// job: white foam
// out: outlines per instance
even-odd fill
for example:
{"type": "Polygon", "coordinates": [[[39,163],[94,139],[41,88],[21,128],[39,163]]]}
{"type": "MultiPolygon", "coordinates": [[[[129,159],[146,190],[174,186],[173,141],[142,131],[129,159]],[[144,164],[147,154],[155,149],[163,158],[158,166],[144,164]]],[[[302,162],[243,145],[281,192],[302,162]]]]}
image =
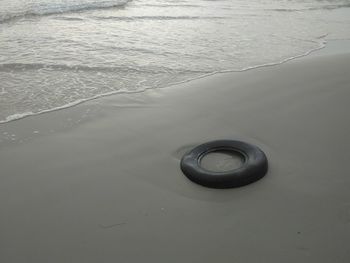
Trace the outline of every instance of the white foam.
{"type": "MultiPolygon", "coordinates": [[[[141,90],[129,91],[124,89],[107,93],[97,95],[90,98],[77,100],[73,102],[68,103],[62,106],[46,110],[40,111],[35,113],[31,112],[28,112],[10,115],[4,120],[0,120],[0,124],[6,123],[17,120],[22,119],[26,117],[38,115],[68,108],[78,105],[85,102],[97,99],[108,96],[119,94],[128,94],[141,93],[147,91],[145,90],[154,89],[153,87],[147,87],[141,90]]],[[[166,86],[158,88],[164,88],[173,86],[192,81],[217,74],[220,74],[234,72],[242,72],[258,68],[276,66],[285,63],[289,61],[307,56],[314,52],[315,52],[326,47],[326,40],[323,40],[317,48],[308,51],[302,54],[284,59],[278,62],[273,63],[269,63],[248,67],[241,70],[229,70],[217,71],[202,75],[198,77],[193,78],[182,81],[171,83],[166,86]]],[[[90,110],[88,108],[87,112],[90,110]]]]}
{"type": "Polygon", "coordinates": [[[13,114],[7,117],[6,118],[5,120],[1,120],[0,123],[4,123],[16,120],[29,116],[36,114],[32,112],[25,112],[23,113],[19,113],[13,114]]]}

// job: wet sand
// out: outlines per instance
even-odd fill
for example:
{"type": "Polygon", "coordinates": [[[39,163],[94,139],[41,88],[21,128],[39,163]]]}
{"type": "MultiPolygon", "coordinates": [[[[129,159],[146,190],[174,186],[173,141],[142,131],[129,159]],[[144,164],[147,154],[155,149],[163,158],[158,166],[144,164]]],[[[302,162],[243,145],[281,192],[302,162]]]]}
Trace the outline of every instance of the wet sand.
{"type": "Polygon", "coordinates": [[[350,222],[349,160],[350,130],[349,118],[350,78],[350,52],[335,54],[326,49],[325,53],[296,60],[277,66],[254,69],[245,72],[220,74],[160,90],[150,90],[141,94],[118,95],[88,102],[73,108],[27,118],[0,126],[1,141],[0,148],[0,209],[0,262],[243,262],[349,262],[350,222]],[[239,139],[255,144],[265,151],[269,161],[269,172],[263,179],[246,187],[224,190],[204,188],[189,181],[182,173],[179,166],[181,156],[195,145],[214,139],[239,139]]]}

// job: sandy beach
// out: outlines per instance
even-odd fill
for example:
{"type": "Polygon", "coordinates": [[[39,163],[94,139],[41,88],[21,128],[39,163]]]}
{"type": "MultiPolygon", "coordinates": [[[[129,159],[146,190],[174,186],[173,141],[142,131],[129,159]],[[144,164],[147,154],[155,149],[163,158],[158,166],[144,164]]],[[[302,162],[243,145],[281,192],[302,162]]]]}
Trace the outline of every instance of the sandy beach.
{"type": "Polygon", "coordinates": [[[90,101],[71,108],[30,117],[0,125],[0,209],[0,262],[18,262],[251,262],[349,262],[350,220],[349,134],[350,62],[349,41],[329,43],[323,51],[279,65],[254,69],[243,72],[218,74],[167,88],[132,94],[121,94],[90,101]],[[182,155],[198,144],[217,139],[237,139],[252,143],[263,149],[269,159],[269,171],[263,179],[246,187],[223,190],[210,189],[194,184],[183,175],[179,166],[182,155]]]}

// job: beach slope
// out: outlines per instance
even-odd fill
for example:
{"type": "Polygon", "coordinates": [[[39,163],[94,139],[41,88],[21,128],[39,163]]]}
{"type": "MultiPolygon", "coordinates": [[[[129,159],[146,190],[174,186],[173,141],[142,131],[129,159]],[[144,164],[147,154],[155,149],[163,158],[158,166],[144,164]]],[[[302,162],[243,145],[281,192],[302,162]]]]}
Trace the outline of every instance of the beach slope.
{"type": "Polygon", "coordinates": [[[3,141],[0,151],[0,201],[1,213],[0,262],[8,262],[207,262],[350,262],[350,179],[349,175],[350,143],[349,101],[350,95],[350,53],[309,57],[272,67],[265,67],[238,73],[219,74],[160,90],[150,90],[140,94],[118,95],[88,102],[73,108],[32,117],[1,125],[2,134],[12,132],[24,137],[11,143],[3,141]],[[269,161],[269,171],[263,179],[251,185],[237,189],[219,190],[202,187],[189,181],[180,170],[180,157],[191,148],[201,143],[217,139],[239,139],[255,144],[265,151],[269,161]],[[58,124],[89,110],[93,113],[82,123],[59,129],[58,124]]]}

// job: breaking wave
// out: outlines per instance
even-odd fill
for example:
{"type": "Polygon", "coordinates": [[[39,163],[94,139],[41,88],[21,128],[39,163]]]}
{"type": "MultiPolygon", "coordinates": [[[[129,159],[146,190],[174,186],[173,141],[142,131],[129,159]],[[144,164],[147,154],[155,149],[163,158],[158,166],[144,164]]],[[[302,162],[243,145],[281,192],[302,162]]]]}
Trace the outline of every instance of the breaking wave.
{"type": "Polygon", "coordinates": [[[331,10],[343,8],[348,8],[350,7],[350,3],[346,3],[342,4],[330,4],[322,6],[315,7],[301,8],[283,8],[265,9],[270,11],[285,12],[296,12],[307,11],[326,10],[331,10]]]}
{"type": "Polygon", "coordinates": [[[57,3],[51,3],[39,4],[35,5],[35,4],[29,6],[23,10],[12,12],[6,12],[2,13],[0,10],[0,23],[6,23],[23,18],[45,16],[57,14],[61,14],[86,11],[113,8],[126,6],[125,5],[132,0],[108,0],[104,1],[92,1],[80,3],[74,2],[68,2],[64,1],[57,3]]]}

